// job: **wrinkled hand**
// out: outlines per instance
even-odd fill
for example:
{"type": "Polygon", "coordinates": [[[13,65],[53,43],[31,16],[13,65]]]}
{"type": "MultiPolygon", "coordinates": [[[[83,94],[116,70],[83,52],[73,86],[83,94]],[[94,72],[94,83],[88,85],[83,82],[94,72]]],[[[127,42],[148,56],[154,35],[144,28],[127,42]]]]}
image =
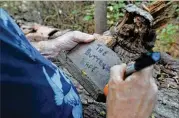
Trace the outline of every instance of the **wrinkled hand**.
{"type": "Polygon", "coordinates": [[[126,68],[126,64],[121,64],[123,65],[117,65],[111,68],[109,84],[109,90],[107,98],[107,118],[148,118],[150,115],[155,104],[157,97],[157,86],[156,86],[154,78],[152,78],[152,67],[150,67],[146,68],[141,71],[135,73],[128,77],[124,80],[124,75],[126,68]]]}
{"type": "Polygon", "coordinates": [[[51,58],[57,56],[60,51],[63,50],[70,50],[76,46],[77,44],[81,42],[86,43],[90,42],[94,40],[94,36],[89,34],[83,33],[79,31],[73,31],[69,32],[61,36],[56,38],[56,39],[45,41],[41,41],[36,43],[35,41],[35,43],[31,42],[34,47],[39,51],[40,51],[42,55],[43,55],[47,58],[51,58]]]}

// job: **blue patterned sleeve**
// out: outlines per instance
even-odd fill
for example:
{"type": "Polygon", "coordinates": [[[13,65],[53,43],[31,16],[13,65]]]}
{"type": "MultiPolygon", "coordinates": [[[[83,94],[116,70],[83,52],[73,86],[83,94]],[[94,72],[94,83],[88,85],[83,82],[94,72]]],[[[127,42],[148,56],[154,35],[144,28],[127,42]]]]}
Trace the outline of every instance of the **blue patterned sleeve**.
{"type": "Polygon", "coordinates": [[[70,81],[65,75],[62,70],[56,67],[53,63],[46,59],[31,45],[15,22],[13,20],[4,10],[0,8],[0,61],[1,69],[0,67],[1,95],[1,114],[2,118],[37,118],[82,118],[82,108],[81,104],[80,99],[75,88],[70,81]]]}

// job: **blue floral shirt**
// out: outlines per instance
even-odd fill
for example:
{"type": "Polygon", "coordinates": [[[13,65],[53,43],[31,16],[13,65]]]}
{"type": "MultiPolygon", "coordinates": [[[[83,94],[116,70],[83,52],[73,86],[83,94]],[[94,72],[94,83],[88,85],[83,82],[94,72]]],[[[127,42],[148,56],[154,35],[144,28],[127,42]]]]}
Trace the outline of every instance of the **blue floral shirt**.
{"type": "Polygon", "coordinates": [[[4,10],[0,8],[0,62],[1,100],[1,117],[4,118],[65,118],[82,118],[82,108],[81,104],[80,99],[75,88],[65,74],[51,62],[43,57],[29,42],[26,38],[23,33],[18,26],[8,14],[4,10]]]}

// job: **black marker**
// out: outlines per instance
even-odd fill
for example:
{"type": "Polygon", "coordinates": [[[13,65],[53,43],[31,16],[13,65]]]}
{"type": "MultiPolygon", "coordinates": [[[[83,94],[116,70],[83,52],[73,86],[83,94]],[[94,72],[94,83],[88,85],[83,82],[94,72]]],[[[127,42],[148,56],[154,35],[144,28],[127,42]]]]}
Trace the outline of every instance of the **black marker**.
{"type": "Polygon", "coordinates": [[[127,66],[126,72],[125,74],[125,78],[132,74],[133,73],[137,71],[142,70],[142,69],[151,65],[154,64],[159,61],[161,56],[159,52],[150,52],[146,54],[143,54],[142,56],[135,60],[135,62],[128,65],[127,66]]]}

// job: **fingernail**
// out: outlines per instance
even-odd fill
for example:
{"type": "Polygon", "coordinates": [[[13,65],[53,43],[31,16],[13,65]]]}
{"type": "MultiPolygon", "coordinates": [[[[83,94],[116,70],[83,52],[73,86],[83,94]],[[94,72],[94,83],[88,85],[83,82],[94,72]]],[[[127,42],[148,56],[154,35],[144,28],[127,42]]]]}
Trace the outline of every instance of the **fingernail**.
{"type": "Polygon", "coordinates": [[[122,68],[126,69],[126,66],[128,66],[124,63],[121,64],[122,68]]]}

